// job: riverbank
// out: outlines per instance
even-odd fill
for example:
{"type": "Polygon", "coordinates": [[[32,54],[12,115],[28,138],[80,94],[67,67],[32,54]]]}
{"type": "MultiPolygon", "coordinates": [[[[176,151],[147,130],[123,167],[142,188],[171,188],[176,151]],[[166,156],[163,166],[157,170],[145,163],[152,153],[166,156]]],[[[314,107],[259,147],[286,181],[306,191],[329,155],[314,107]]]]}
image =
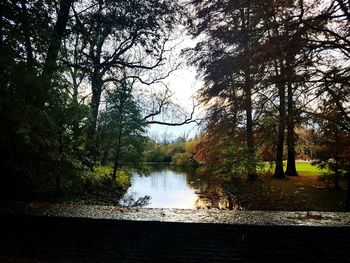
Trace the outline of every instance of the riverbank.
{"type": "Polygon", "coordinates": [[[89,171],[85,170],[79,174],[74,174],[70,176],[61,177],[59,192],[50,182],[45,183],[46,187],[34,185],[31,185],[30,189],[27,188],[15,191],[11,195],[0,198],[0,204],[3,202],[7,203],[16,202],[25,202],[23,203],[33,202],[71,204],[94,205],[118,205],[120,200],[124,195],[131,184],[130,180],[133,173],[127,171],[121,170],[118,171],[115,180],[113,180],[111,175],[114,168],[107,166],[99,166],[94,168],[94,171],[89,171]]]}
{"type": "Polygon", "coordinates": [[[300,175],[296,177],[289,177],[282,180],[273,178],[270,173],[260,175],[256,182],[249,182],[244,178],[237,178],[224,188],[234,197],[244,210],[263,210],[286,211],[344,211],[346,191],[345,181],[341,183],[341,189],[335,189],[333,185],[321,180],[318,176],[300,172],[300,175]]]}
{"type": "Polygon", "coordinates": [[[321,181],[319,177],[326,170],[321,170],[313,166],[308,162],[297,162],[297,167],[300,177],[289,177],[283,180],[279,180],[272,177],[272,171],[266,163],[264,170],[260,170],[257,182],[248,182],[245,177],[238,178],[234,177],[229,179],[209,172],[200,172],[179,166],[160,165],[150,166],[148,176],[140,176],[129,171],[119,171],[115,182],[111,179],[112,167],[106,166],[95,167],[95,173],[86,173],[84,180],[75,182],[79,187],[70,186],[66,188],[75,190],[63,192],[61,196],[38,196],[38,198],[16,199],[18,201],[28,202],[33,201],[47,203],[46,202],[76,205],[105,205],[118,206],[122,205],[131,207],[138,206],[144,206],[154,208],[194,208],[205,209],[218,208],[223,209],[275,211],[327,211],[340,212],[344,210],[346,184],[341,184],[342,189],[336,189],[326,181],[321,181]]]}
{"type": "Polygon", "coordinates": [[[320,212],[314,211],[310,212],[296,211],[246,211],[230,210],[208,209],[177,209],[125,208],[113,206],[104,206],[75,204],[41,203],[34,202],[28,203],[17,202],[10,205],[0,205],[0,217],[12,215],[19,216],[33,216],[56,217],[80,218],[101,219],[107,219],[139,221],[190,223],[201,223],[247,225],[294,225],[299,226],[303,225],[312,226],[346,226],[350,227],[350,213],[328,212],[320,212]]]}

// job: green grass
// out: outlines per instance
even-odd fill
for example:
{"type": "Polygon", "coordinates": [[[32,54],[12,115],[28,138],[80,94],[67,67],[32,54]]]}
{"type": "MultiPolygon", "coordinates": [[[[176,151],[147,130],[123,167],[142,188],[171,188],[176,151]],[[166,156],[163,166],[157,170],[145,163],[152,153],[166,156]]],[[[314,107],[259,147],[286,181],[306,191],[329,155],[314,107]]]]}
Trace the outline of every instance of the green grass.
{"type": "MultiPolygon", "coordinates": [[[[321,169],[316,166],[314,166],[309,162],[303,162],[297,161],[296,164],[296,168],[299,175],[310,176],[318,176],[323,174],[324,173],[328,172],[328,169],[321,169]]],[[[264,164],[263,162],[262,168],[258,169],[258,171],[263,172],[269,172],[267,171],[273,172],[274,170],[275,165],[273,163],[271,167],[270,164],[271,163],[266,162],[264,164]]],[[[286,170],[286,167],[287,161],[282,162],[284,166],[284,170],[286,170]]]]}
{"type": "Polygon", "coordinates": [[[101,177],[110,175],[111,173],[112,175],[113,169],[111,166],[97,166],[95,167],[94,168],[95,174],[101,177]]]}
{"type": "Polygon", "coordinates": [[[324,173],[328,172],[328,169],[321,169],[316,166],[311,165],[311,163],[307,162],[297,162],[296,164],[296,168],[299,174],[300,173],[302,175],[307,175],[318,176],[324,173]]]}
{"type": "MultiPolygon", "coordinates": [[[[128,172],[123,170],[119,170],[118,172],[117,170],[117,179],[116,177],[117,184],[124,188],[128,188],[130,185],[131,173],[128,172]]],[[[113,172],[113,168],[110,166],[96,166],[98,167],[94,167],[95,173],[98,177],[111,177],[111,176],[113,172]]]]}
{"type": "Polygon", "coordinates": [[[282,180],[274,178],[272,175],[274,167],[269,168],[269,163],[264,163],[262,172],[257,181],[253,182],[247,181],[245,177],[240,178],[233,182],[229,192],[235,194],[239,203],[244,209],[251,210],[272,210],[295,211],[343,211],[346,192],[346,184],[345,180],[340,182],[341,189],[335,189],[334,184],[320,179],[320,175],[328,171],[325,169],[319,169],[307,162],[297,162],[296,167],[300,176],[286,178],[282,180]],[[268,173],[262,173],[268,171],[268,173]]]}
{"type": "Polygon", "coordinates": [[[130,185],[131,174],[125,171],[118,171],[117,174],[117,180],[118,184],[122,186],[125,189],[127,189],[130,185]]]}

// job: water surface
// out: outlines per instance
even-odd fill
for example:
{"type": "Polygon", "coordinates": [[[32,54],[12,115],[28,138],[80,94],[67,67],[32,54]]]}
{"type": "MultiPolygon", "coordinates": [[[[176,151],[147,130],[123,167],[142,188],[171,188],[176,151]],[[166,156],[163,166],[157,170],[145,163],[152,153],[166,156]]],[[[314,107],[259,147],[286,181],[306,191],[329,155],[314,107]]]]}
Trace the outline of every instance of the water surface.
{"type": "Polygon", "coordinates": [[[131,186],[120,202],[123,206],[140,206],[148,208],[181,208],[186,209],[207,208],[211,208],[215,207],[223,209],[229,207],[229,202],[221,189],[212,183],[208,183],[205,177],[196,175],[193,171],[187,171],[168,166],[162,167],[154,167],[149,176],[142,176],[135,173],[131,180],[131,186]]]}

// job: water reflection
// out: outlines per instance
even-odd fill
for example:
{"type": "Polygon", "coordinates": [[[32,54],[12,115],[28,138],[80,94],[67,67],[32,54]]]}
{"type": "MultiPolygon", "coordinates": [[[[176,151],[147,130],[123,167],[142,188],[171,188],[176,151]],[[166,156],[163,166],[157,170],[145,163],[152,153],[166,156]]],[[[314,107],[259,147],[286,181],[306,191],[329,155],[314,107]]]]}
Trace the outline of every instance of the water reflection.
{"type": "Polygon", "coordinates": [[[134,173],[131,181],[131,185],[126,194],[120,202],[121,205],[130,207],[141,206],[151,208],[171,208],[202,209],[214,208],[225,209],[233,209],[234,205],[221,188],[218,181],[211,178],[206,178],[202,175],[198,175],[193,171],[167,166],[155,166],[151,171],[148,176],[142,176],[134,173]]]}
{"type": "Polygon", "coordinates": [[[140,197],[136,199],[135,198],[133,195],[127,195],[127,194],[120,200],[119,204],[122,206],[129,207],[142,207],[147,206],[150,202],[151,197],[147,195],[143,197],[140,197]]]}

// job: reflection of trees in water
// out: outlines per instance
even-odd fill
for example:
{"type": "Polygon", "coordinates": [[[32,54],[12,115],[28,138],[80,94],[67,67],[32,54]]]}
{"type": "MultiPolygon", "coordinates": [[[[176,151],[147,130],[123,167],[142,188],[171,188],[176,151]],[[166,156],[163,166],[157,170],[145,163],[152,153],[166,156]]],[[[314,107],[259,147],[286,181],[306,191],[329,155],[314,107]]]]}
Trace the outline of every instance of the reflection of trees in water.
{"type": "MultiPolygon", "coordinates": [[[[166,164],[148,164],[150,172],[160,172],[170,170],[179,174],[185,175],[187,183],[195,191],[198,196],[198,198],[195,204],[197,209],[211,209],[209,208],[225,209],[236,210],[241,208],[233,196],[225,192],[223,188],[223,183],[228,181],[218,175],[208,172],[204,173],[196,171],[196,169],[192,168],[183,167],[166,164]]],[[[131,194],[124,197],[120,202],[121,206],[132,207],[140,207],[148,205],[150,202],[151,197],[149,196],[142,197],[137,199],[131,194]]]]}
{"type": "Polygon", "coordinates": [[[201,175],[194,172],[190,172],[192,173],[187,173],[187,182],[190,187],[196,190],[203,189],[207,187],[208,185],[206,176],[201,175]]]}
{"type": "Polygon", "coordinates": [[[202,179],[201,184],[197,184],[196,193],[199,197],[197,201],[196,200],[196,205],[197,209],[208,209],[212,208],[223,209],[236,210],[241,208],[233,196],[227,194],[222,187],[222,183],[224,182],[224,178],[216,175],[197,174],[196,176],[201,176],[202,179]]]}
{"type": "Polygon", "coordinates": [[[230,198],[224,193],[220,186],[212,184],[207,184],[209,185],[205,188],[201,188],[198,190],[196,192],[199,197],[196,202],[196,207],[199,209],[208,209],[212,208],[225,209],[233,209],[233,203],[232,203],[230,198]]]}
{"type": "Polygon", "coordinates": [[[137,198],[137,199],[131,194],[132,195],[127,195],[122,198],[119,203],[121,206],[128,207],[143,207],[149,204],[151,199],[151,197],[147,195],[143,197],[137,198]]]}
{"type": "Polygon", "coordinates": [[[145,164],[151,172],[157,172],[170,170],[174,172],[180,173],[188,175],[188,174],[192,174],[196,172],[196,169],[194,168],[189,167],[172,165],[168,163],[145,163],[145,164]]]}
{"type": "Polygon", "coordinates": [[[169,169],[170,165],[167,163],[145,163],[145,165],[150,172],[161,172],[169,169]]]}
{"type": "Polygon", "coordinates": [[[228,194],[223,190],[222,183],[226,180],[219,175],[215,175],[212,173],[204,173],[200,172],[194,168],[181,167],[177,166],[171,166],[171,170],[180,173],[186,174],[187,178],[187,182],[190,187],[196,190],[196,193],[199,197],[195,204],[197,209],[208,209],[213,208],[234,210],[241,209],[239,205],[235,200],[234,196],[228,194]]]}
{"type": "Polygon", "coordinates": [[[170,165],[170,169],[176,172],[180,173],[184,173],[188,175],[191,175],[196,173],[196,169],[194,168],[182,166],[170,165]]]}

